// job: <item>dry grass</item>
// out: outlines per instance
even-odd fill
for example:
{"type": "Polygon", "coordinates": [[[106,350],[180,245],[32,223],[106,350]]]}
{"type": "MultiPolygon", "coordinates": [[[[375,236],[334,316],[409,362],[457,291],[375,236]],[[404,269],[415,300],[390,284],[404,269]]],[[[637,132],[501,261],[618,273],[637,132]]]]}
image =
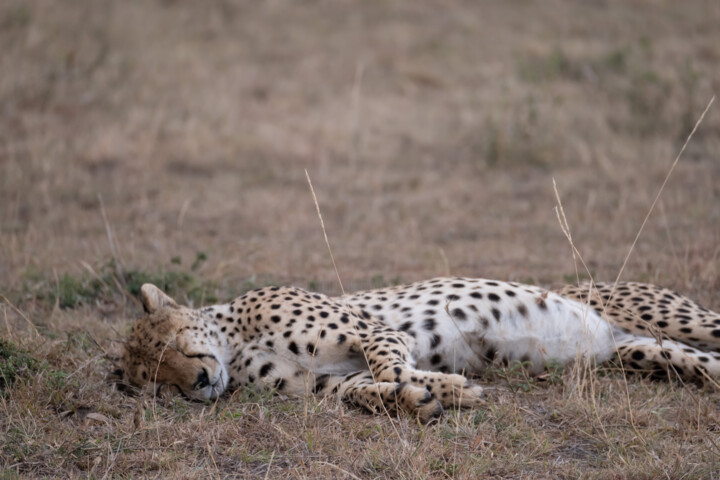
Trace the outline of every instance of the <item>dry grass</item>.
{"type": "MultiPolygon", "coordinates": [[[[717,1],[595,2],[384,2],[380,1],[148,2],[8,0],[0,3],[0,275],[1,336],[31,352],[27,355],[3,342],[0,402],[0,477],[90,477],[425,478],[720,478],[719,393],[713,389],[624,378],[616,371],[553,373],[541,379],[526,378],[521,371],[490,372],[487,408],[450,413],[438,424],[420,428],[405,418],[371,417],[329,401],[285,399],[241,391],[213,405],[131,398],[114,391],[103,380],[109,368],[102,349],[125,333],[138,311],[131,294],[146,278],[163,283],[181,300],[195,305],[229,298],[256,284],[289,283],[337,294],[339,288],[304,173],[311,176],[343,285],[349,290],[447,273],[556,285],[575,280],[572,252],[555,217],[552,178],[556,179],[575,244],[596,279],[613,280],[679,148],[712,94],[720,91],[717,1]]],[[[658,283],[689,294],[709,307],[720,309],[720,114],[713,107],[684,154],[624,269],[623,278],[658,283]]]]}

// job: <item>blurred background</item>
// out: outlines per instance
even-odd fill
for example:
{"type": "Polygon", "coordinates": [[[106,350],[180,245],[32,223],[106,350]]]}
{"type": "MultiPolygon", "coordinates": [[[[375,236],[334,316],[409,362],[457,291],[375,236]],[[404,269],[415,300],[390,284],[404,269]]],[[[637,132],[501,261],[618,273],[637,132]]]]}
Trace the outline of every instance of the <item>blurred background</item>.
{"type": "MultiPolygon", "coordinates": [[[[575,245],[595,280],[614,280],[680,148],[713,95],[720,92],[720,4],[719,0],[544,0],[540,1],[234,0],[0,0],[0,478],[91,478],[157,476],[177,478],[718,478],[720,417],[718,389],[630,379],[610,367],[584,377],[584,369],[529,377],[522,368],[490,369],[480,381],[487,385],[488,407],[449,413],[435,425],[418,429],[411,418],[371,416],[327,398],[293,400],[242,389],[211,406],[178,398],[155,402],[122,394],[108,385],[112,341],[122,340],[139,314],[137,294],[143,282],[155,282],[183,304],[196,306],[230,299],[253,287],[285,283],[333,294],[341,293],[305,173],[310,176],[345,291],[375,287],[445,275],[481,276],[556,287],[588,277],[558,222],[555,182],[575,245]]],[[[720,100],[711,107],[673,173],[621,277],[671,287],[718,311],[720,304],[720,100]]]]}
{"type": "MultiPolygon", "coordinates": [[[[614,280],[641,224],[680,147],[720,83],[720,4],[716,0],[670,1],[378,1],[171,1],[120,2],[100,0],[48,1],[3,0],[0,13],[0,291],[17,292],[25,300],[65,289],[65,282],[89,282],[108,273],[152,278],[160,272],[191,273],[204,294],[183,300],[200,303],[214,287],[231,295],[264,283],[289,283],[338,294],[339,288],[304,171],[310,174],[341,277],[348,290],[448,274],[480,276],[551,285],[576,281],[573,255],[556,217],[555,179],[575,244],[597,280],[614,280]]],[[[634,251],[623,278],[669,285],[718,308],[720,229],[720,106],[714,105],[692,139],[634,251]]]]}

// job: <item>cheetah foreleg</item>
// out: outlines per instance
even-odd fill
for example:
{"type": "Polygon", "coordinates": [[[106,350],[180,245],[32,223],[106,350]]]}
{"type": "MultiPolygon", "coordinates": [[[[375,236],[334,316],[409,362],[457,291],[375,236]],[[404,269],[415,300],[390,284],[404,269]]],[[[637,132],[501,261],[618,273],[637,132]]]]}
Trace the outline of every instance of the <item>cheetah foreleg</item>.
{"type": "Polygon", "coordinates": [[[471,407],[479,405],[482,400],[482,387],[472,384],[462,375],[416,370],[411,358],[407,335],[403,332],[380,327],[371,330],[368,335],[360,337],[367,356],[369,366],[377,382],[389,382],[395,384],[407,384],[424,389],[437,399],[443,407],[471,407]]]}

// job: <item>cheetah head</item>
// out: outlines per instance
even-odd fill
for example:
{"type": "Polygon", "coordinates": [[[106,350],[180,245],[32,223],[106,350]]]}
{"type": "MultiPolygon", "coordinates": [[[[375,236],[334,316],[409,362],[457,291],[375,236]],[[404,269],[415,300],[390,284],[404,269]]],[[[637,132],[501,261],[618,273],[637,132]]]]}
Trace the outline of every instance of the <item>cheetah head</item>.
{"type": "Polygon", "coordinates": [[[112,374],[120,382],[138,387],[155,386],[157,392],[165,390],[180,393],[194,400],[214,399],[223,393],[228,384],[228,372],[222,363],[219,341],[198,311],[180,305],[153,284],[143,284],[140,295],[145,312],[144,316],[136,322],[129,337],[123,346],[118,369],[112,374]]]}

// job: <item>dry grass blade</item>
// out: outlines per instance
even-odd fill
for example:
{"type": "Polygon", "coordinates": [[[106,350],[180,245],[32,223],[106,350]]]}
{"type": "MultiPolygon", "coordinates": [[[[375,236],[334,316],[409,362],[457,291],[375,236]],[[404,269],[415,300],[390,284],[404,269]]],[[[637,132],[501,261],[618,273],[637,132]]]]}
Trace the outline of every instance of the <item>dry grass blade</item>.
{"type": "Polygon", "coordinates": [[[267,480],[269,477],[269,475],[274,457],[275,455],[275,451],[273,451],[269,460],[266,473],[264,478],[267,480]]]}
{"type": "MultiPolygon", "coordinates": [[[[573,253],[573,261],[576,274],[576,279],[579,285],[580,281],[577,265],[578,258],[590,279],[590,290],[596,284],[591,273],[581,254],[572,239],[571,231],[564,210],[554,177],[553,179],[553,187],[557,202],[556,213],[560,226],[570,245],[573,253]]],[[[626,376],[623,375],[624,398],[627,400],[625,405],[630,423],[637,436],[645,446],[646,442],[644,438],[636,427],[633,408],[626,376]]],[[[609,440],[605,427],[600,419],[597,415],[598,410],[595,404],[595,394],[591,398],[594,407],[593,410],[596,414],[596,418],[600,425],[605,437],[609,440]]],[[[591,311],[590,300],[590,295],[588,295],[588,299],[585,305],[585,313],[586,315],[591,311]]],[[[620,366],[624,374],[624,366],[620,358],[620,366]]],[[[603,301],[601,306],[604,312],[606,307],[603,301]]],[[[615,342],[614,334],[613,336],[613,342],[615,342]]],[[[587,373],[592,375],[592,372],[587,373]]]]}
{"type": "Polygon", "coordinates": [[[108,241],[114,261],[117,277],[117,281],[123,283],[124,288],[124,282],[122,273],[122,269],[119,258],[118,253],[115,247],[114,237],[109,222],[106,212],[102,194],[97,195],[100,206],[101,213],[105,228],[108,241]]]}
{"type": "Polygon", "coordinates": [[[305,173],[308,183],[310,189],[313,197],[314,203],[316,207],[318,217],[320,221],[324,237],[328,250],[336,275],[340,288],[344,296],[345,292],[339,273],[329,241],[320,209],[314,189],[307,169],[305,169],[305,173]]]}
{"type": "MultiPolygon", "coordinates": [[[[345,293],[330,245],[322,217],[319,205],[307,169],[304,171],[313,197],[323,233],[341,290],[344,296],[345,293]]],[[[390,419],[393,429],[401,443],[405,445],[406,443],[395,426],[392,422],[392,417],[382,402],[381,404],[384,412],[388,419],[390,419]]],[[[309,385],[309,380],[312,373],[312,363],[314,356],[311,357],[311,362],[306,381],[306,389],[309,385]]],[[[370,373],[376,386],[378,397],[379,399],[381,397],[375,376],[370,368],[370,373]]],[[[370,365],[367,354],[363,345],[361,343],[361,348],[366,364],[370,365]]],[[[352,324],[353,329],[358,330],[354,320],[352,324]]],[[[318,336],[315,345],[317,347],[320,337],[318,332],[318,336]]],[[[307,403],[305,403],[305,416],[307,416],[307,403]]]]}
{"type": "Polygon", "coordinates": [[[715,95],[713,95],[691,130],[666,175],[635,237],[627,254],[619,271],[611,291],[611,297],[625,269],[629,259],[646,224],[655,207],[659,200],[662,193],[687,146],[705,117],[715,99],[715,95]]]}
{"type": "MultiPolygon", "coordinates": [[[[29,325],[36,336],[40,337],[40,334],[35,326],[31,320],[4,295],[0,294],[0,296],[7,304],[9,306],[29,325]]],[[[11,330],[8,323],[7,327],[9,332],[11,330]]],[[[7,323],[7,318],[6,321],[7,323]]]]}

